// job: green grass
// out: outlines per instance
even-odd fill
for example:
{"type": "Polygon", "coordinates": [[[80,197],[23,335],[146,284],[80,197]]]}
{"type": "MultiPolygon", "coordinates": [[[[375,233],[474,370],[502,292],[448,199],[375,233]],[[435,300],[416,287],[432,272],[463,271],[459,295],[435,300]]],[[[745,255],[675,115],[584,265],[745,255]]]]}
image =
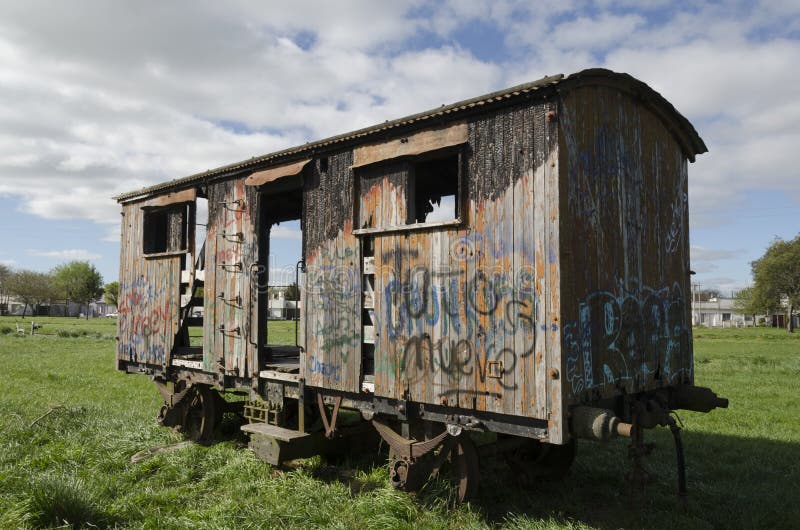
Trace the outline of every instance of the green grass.
{"type": "MultiPolygon", "coordinates": [[[[333,468],[319,458],[304,460],[290,470],[279,470],[257,460],[236,437],[209,447],[194,446],[131,464],[130,456],[141,450],[178,441],[178,436],[154,423],[161,398],[146,377],[120,374],[114,370],[115,320],[35,319],[45,324],[37,336],[0,335],[0,370],[3,391],[0,395],[0,528],[55,527],[68,523],[76,527],[185,528],[490,528],[800,528],[800,507],[796,500],[796,485],[800,476],[800,411],[795,383],[800,375],[800,336],[777,330],[695,330],[696,380],[731,399],[730,408],[709,414],[683,413],[690,496],[685,512],[675,497],[674,452],[669,434],[663,430],[647,433],[657,448],[647,460],[648,470],[657,477],[644,494],[630,495],[622,474],[629,468],[624,441],[600,445],[583,441],[569,478],[526,490],[513,486],[513,474],[501,460],[482,461],[484,478],[477,502],[453,508],[441,484],[432,484],[415,497],[391,489],[386,470],[373,455],[355,455],[333,468]],[[58,330],[78,331],[78,337],[59,336],[58,330]]],[[[293,327],[284,328],[285,340],[293,339],[293,327]]],[[[13,325],[14,319],[3,317],[0,326],[13,325]]]]}
{"type": "MultiPolygon", "coordinates": [[[[292,345],[296,344],[295,327],[295,321],[279,320],[271,320],[267,322],[268,343],[272,345],[292,345]]],[[[203,327],[189,327],[190,342],[192,346],[202,346],[203,342],[203,327]]]]}
{"type": "Polygon", "coordinates": [[[268,336],[268,343],[274,345],[292,345],[296,344],[295,325],[295,321],[279,320],[271,320],[267,322],[268,336]]]}

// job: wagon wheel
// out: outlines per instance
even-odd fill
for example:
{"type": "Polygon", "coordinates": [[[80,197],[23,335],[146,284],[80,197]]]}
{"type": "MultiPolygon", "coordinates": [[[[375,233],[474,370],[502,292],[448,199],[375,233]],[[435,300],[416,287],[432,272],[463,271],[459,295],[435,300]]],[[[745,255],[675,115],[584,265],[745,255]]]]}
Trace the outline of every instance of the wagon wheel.
{"type": "Polygon", "coordinates": [[[213,390],[206,385],[197,385],[190,398],[186,406],[186,411],[183,426],[184,432],[189,439],[201,443],[209,443],[213,438],[213,433],[217,423],[221,417],[218,400],[220,399],[213,390]]]}
{"type": "Polygon", "coordinates": [[[545,443],[537,440],[530,440],[524,445],[512,453],[506,458],[507,462],[515,471],[517,477],[523,485],[530,486],[535,485],[537,482],[559,480],[566,476],[574,460],[576,453],[576,445],[574,439],[563,445],[545,443]]]}
{"type": "Polygon", "coordinates": [[[457,442],[450,455],[452,468],[452,475],[458,486],[458,502],[464,502],[474,498],[477,494],[480,477],[478,455],[474,444],[468,434],[463,434],[458,437],[457,442]]]}
{"type": "Polygon", "coordinates": [[[430,478],[438,476],[441,468],[447,464],[450,479],[454,484],[457,490],[457,501],[462,503],[473,499],[477,493],[480,478],[478,454],[474,444],[468,434],[464,433],[456,437],[449,436],[446,440],[428,453],[420,457],[411,459],[398,457],[394,450],[390,446],[389,459],[390,476],[393,487],[404,491],[413,492],[420,490],[430,478]]]}

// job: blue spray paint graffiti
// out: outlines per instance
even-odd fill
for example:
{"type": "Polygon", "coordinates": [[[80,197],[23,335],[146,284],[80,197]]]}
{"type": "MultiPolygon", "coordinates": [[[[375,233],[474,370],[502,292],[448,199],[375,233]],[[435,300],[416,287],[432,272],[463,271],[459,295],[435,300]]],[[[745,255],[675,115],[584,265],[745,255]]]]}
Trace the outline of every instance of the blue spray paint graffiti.
{"type": "Polygon", "coordinates": [[[334,364],[321,361],[314,355],[310,355],[306,364],[307,372],[311,374],[319,374],[325,377],[331,377],[336,381],[340,381],[341,371],[341,366],[334,364]]]}
{"type": "Polygon", "coordinates": [[[617,383],[631,382],[642,385],[650,378],[672,382],[686,371],[674,357],[677,352],[688,352],[689,333],[686,314],[686,302],[680,287],[676,285],[657,289],[643,288],[640,295],[628,294],[618,295],[606,291],[589,294],[579,305],[577,320],[565,324],[564,332],[567,378],[570,384],[572,396],[584,391],[617,383]]]}

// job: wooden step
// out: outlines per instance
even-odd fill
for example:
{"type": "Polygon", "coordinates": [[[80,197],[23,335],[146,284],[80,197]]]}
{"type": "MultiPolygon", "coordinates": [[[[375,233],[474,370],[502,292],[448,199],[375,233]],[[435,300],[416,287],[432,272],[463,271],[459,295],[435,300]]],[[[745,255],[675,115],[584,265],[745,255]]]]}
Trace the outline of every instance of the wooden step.
{"type": "Polygon", "coordinates": [[[304,432],[288,429],[265,423],[253,423],[241,426],[243,432],[249,433],[250,437],[249,446],[260,459],[272,465],[281,465],[285,462],[299,458],[306,458],[318,454],[321,434],[317,433],[313,435],[304,432]]]}
{"type": "Polygon", "coordinates": [[[375,326],[370,325],[363,326],[362,339],[363,344],[375,344],[375,326]]]}
{"type": "MultiPolygon", "coordinates": [[[[201,270],[195,270],[194,280],[196,284],[200,284],[204,283],[205,274],[205,270],[199,269],[201,270]]],[[[181,283],[187,286],[191,278],[190,270],[181,270],[181,283]]]]}
{"type": "Polygon", "coordinates": [[[241,426],[241,430],[248,433],[266,436],[282,442],[290,442],[293,440],[310,436],[309,433],[288,429],[265,423],[252,423],[241,426]]]}
{"type": "Polygon", "coordinates": [[[371,256],[367,257],[364,257],[363,262],[363,274],[374,274],[375,268],[375,258],[371,256]]]}

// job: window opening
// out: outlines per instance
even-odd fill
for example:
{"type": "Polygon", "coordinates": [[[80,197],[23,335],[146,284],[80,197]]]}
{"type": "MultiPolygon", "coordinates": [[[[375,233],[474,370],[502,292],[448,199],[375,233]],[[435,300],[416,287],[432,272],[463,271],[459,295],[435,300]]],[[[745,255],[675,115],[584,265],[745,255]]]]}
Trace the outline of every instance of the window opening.
{"type": "Polygon", "coordinates": [[[359,199],[354,206],[353,214],[358,226],[354,233],[361,235],[386,231],[401,231],[423,228],[427,225],[447,225],[461,223],[463,214],[462,158],[460,149],[449,149],[412,158],[373,164],[357,169],[356,178],[359,199]]]}
{"type": "MultiPolygon", "coordinates": [[[[184,242],[181,246],[186,252],[181,255],[180,288],[180,319],[181,325],[176,337],[174,354],[176,358],[196,362],[202,360],[203,344],[205,255],[206,226],[208,222],[208,200],[197,196],[194,202],[182,204],[172,208],[173,211],[164,210],[168,224],[178,217],[182,218],[181,226],[184,242]],[[188,253],[191,248],[193,253],[188,253]]],[[[167,228],[167,234],[177,234],[177,227],[167,228]]],[[[168,243],[166,253],[171,250],[172,245],[168,243]]]]}
{"type": "Polygon", "coordinates": [[[361,367],[363,382],[368,383],[374,382],[375,370],[374,366],[375,348],[375,329],[377,321],[375,314],[375,276],[374,253],[374,238],[368,237],[362,239],[362,254],[363,258],[362,273],[362,332],[361,367]]]}
{"type": "Polygon", "coordinates": [[[207,198],[197,197],[195,204],[194,243],[195,252],[194,275],[194,284],[188,288],[191,294],[188,304],[189,319],[187,324],[189,328],[188,333],[189,344],[194,348],[201,348],[203,343],[204,309],[204,292],[205,270],[206,238],[209,214],[207,198]]]}
{"type": "Polygon", "coordinates": [[[262,342],[266,350],[265,360],[267,364],[299,363],[299,348],[296,346],[302,305],[300,288],[303,278],[298,275],[298,263],[303,260],[302,245],[303,241],[302,228],[302,189],[277,193],[262,193],[262,219],[263,241],[260,251],[260,262],[262,266],[262,275],[260,281],[260,326],[264,333],[262,342]]]}
{"type": "Polygon", "coordinates": [[[196,200],[195,244],[197,251],[196,253],[198,262],[197,269],[205,269],[205,258],[206,238],[209,214],[208,207],[208,200],[199,196],[196,200]]]}
{"type": "Polygon", "coordinates": [[[458,216],[459,166],[459,157],[457,152],[446,157],[420,161],[412,164],[409,180],[409,192],[408,223],[426,223],[456,220],[458,216]]]}
{"type": "Polygon", "coordinates": [[[154,254],[185,251],[187,247],[187,203],[163,208],[148,209],[144,211],[143,228],[143,254],[154,254]]]}

